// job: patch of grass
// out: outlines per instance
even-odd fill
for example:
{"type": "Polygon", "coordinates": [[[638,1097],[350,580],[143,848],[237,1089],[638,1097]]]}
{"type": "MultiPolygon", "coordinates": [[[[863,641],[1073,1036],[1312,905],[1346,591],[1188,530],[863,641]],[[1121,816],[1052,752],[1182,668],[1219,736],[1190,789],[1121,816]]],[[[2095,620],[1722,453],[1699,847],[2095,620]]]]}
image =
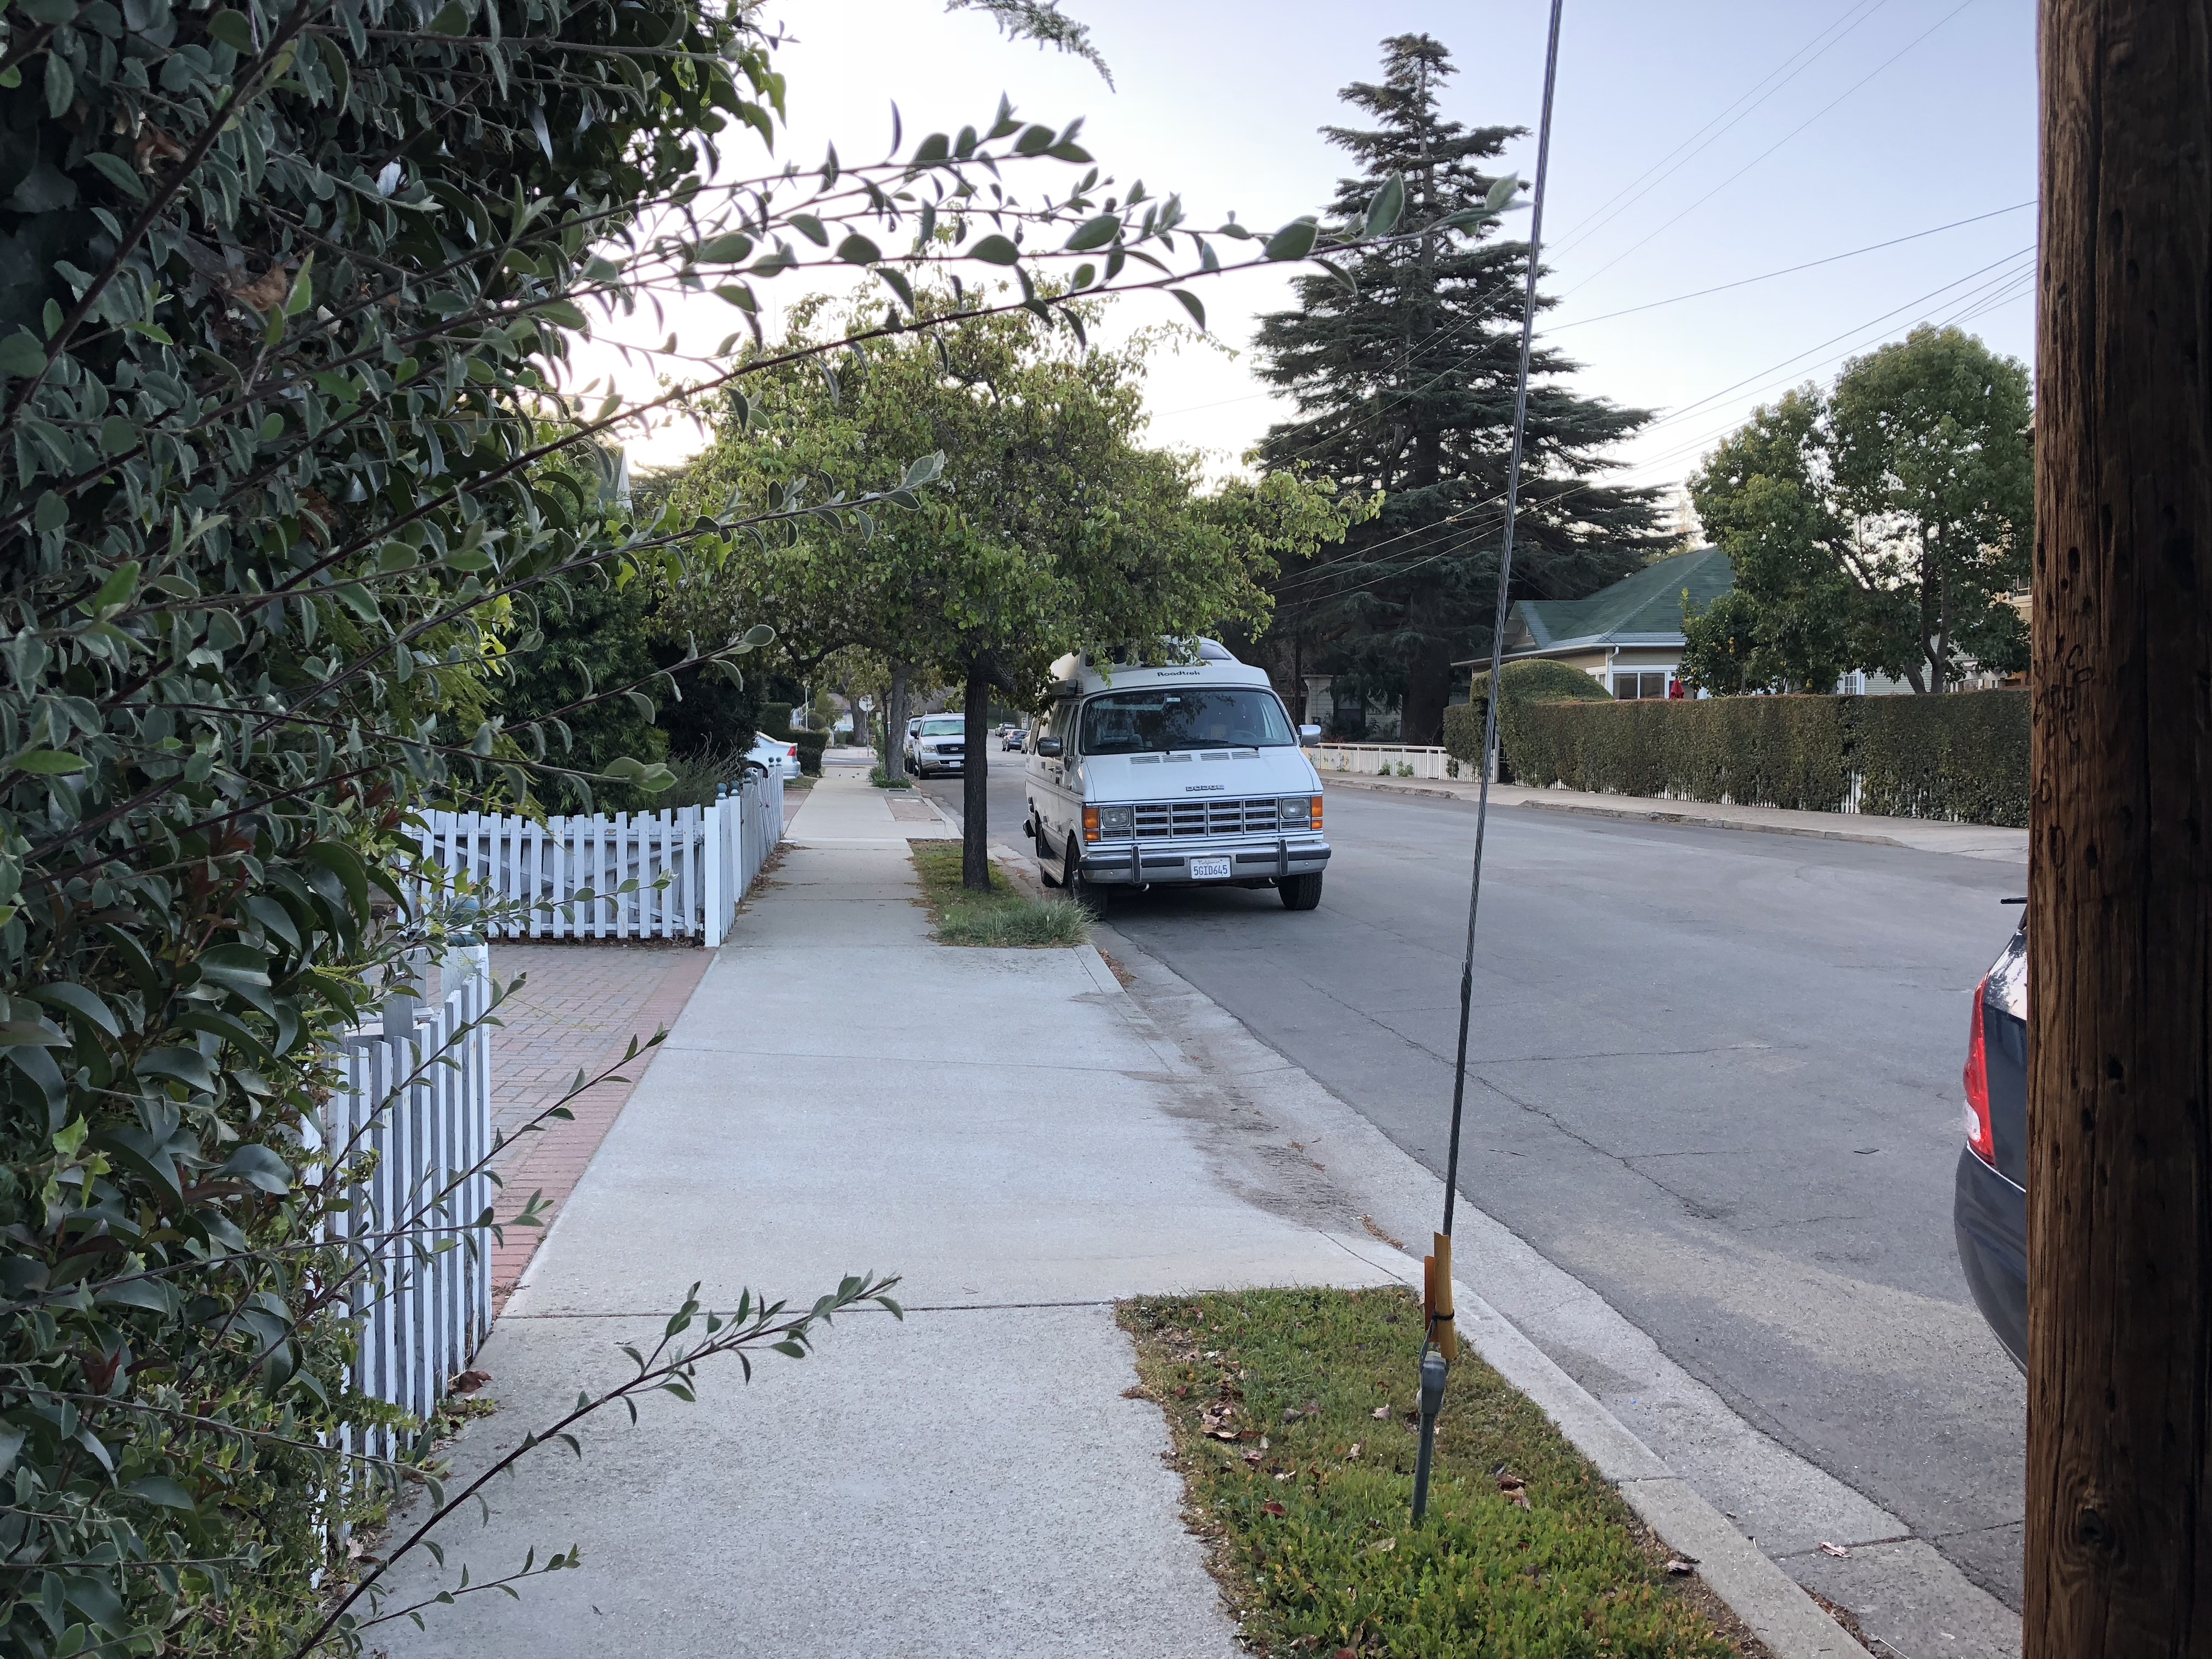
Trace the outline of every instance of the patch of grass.
{"type": "Polygon", "coordinates": [[[870,781],[874,787],[890,789],[905,789],[914,787],[912,781],[906,777],[892,778],[880,762],[872,768],[870,781]]]}
{"type": "Polygon", "coordinates": [[[990,870],[991,890],[988,896],[966,890],[962,884],[962,853],[958,843],[911,843],[912,856],[921,882],[923,898],[932,915],[934,938],[942,944],[1000,948],[1066,948],[1084,944],[1088,937],[1090,916],[1080,905],[1064,899],[1037,899],[1018,891],[994,864],[990,870]]]}
{"type": "Polygon", "coordinates": [[[1351,1654],[1411,1659],[1565,1659],[1566,1656],[1728,1659],[1761,1650],[1724,1636],[1702,1605],[1711,1595],[1664,1575],[1665,1553],[1607,1483],[1528,1400],[1466,1350],[1454,1366],[1439,1433],[1425,1528],[1413,1531],[1408,1517],[1417,1446],[1418,1299],[1395,1289],[1264,1291],[1137,1300],[1122,1305],[1121,1321],[1136,1340],[1143,1391],[1165,1409],[1186,1480],[1190,1522],[1213,1546],[1213,1567],[1255,1651],[1283,1659],[1351,1654]]]}

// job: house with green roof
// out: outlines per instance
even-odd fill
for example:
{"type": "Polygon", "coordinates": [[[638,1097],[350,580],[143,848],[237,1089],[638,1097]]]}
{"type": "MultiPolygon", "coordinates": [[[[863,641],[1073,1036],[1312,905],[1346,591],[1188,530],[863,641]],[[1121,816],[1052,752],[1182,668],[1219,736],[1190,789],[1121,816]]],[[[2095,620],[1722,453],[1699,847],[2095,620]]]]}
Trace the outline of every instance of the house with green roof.
{"type": "MultiPolygon", "coordinates": [[[[1708,545],[1658,560],[1598,592],[1575,600],[1522,600],[1510,608],[1504,660],[1553,659],[1581,668],[1622,699],[1668,696],[1673,690],[1685,643],[1682,624],[1686,592],[1692,610],[1700,611],[1733,588],[1733,569],[1724,552],[1708,545]]],[[[1487,669],[1487,658],[1455,666],[1487,669]]]]}

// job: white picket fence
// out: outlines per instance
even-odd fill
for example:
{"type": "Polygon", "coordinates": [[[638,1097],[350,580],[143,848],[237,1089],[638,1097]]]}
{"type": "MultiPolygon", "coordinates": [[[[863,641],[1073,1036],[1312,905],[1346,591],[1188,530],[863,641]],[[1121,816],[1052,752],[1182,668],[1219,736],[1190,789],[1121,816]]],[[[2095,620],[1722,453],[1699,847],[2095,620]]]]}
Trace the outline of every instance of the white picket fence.
{"type": "Polygon", "coordinates": [[[1358,775],[1409,776],[1415,778],[1441,780],[1460,775],[1447,750],[1440,747],[1356,744],[1319,744],[1308,750],[1316,770],[1358,775]]]}
{"type": "MultiPolygon", "coordinates": [[[[483,1164],[493,1146],[489,1030],[483,1022],[493,993],[487,948],[478,945],[454,950],[445,957],[437,999],[390,998],[380,1024],[360,1029],[343,1039],[337,1060],[343,1081],[324,1105],[320,1131],[329,1164],[321,1179],[359,1174],[334,1217],[332,1239],[356,1267],[350,1308],[360,1337],[353,1381],[362,1392],[427,1421],[488,1333],[492,1316],[491,1240],[477,1224],[495,1191],[483,1164]]],[[[389,1458],[404,1449],[392,1430],[375,1430],[346,1450],[389,1458]]]]}
{"type": "Polygon", "coordinates": [[[784,831],[783,779],[752,777],[715,805],[644,814],[566,816],[539,822],[508,815],[427,813],[420,834],[424,853],[464,889],[473,888],[487,904],[501,907],[490,931],[505,938],[698,939],[709,947],[720,945],[762,865],[784,831]]]}

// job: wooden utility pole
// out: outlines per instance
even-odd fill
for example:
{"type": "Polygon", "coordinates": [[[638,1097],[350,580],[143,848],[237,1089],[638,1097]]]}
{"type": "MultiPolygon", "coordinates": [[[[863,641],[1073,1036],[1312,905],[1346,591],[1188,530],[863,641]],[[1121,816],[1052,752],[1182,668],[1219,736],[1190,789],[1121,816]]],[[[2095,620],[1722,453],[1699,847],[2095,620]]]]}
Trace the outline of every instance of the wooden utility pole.
{"type": "Polygon", "coordinates": [[[2029,1381],[2025,1652],[2032,1659],[2212,1655],[2212,0],[2040,0],[2041,198],[2030,939],[2029,1381]]]}

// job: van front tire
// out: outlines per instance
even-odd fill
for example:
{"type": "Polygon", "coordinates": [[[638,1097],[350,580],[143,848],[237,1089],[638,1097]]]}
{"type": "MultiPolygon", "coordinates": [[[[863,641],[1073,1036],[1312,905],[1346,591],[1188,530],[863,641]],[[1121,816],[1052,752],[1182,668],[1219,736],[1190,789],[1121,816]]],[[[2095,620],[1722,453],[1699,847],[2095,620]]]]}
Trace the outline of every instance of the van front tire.
{"type": "Polygon", "coordinates": [[[1285,908],[1293,911],[1309,911],[1317,908],[1322,893],[1323,872],[1316,872],[1283,878],[1279,881],[1278,889],[1285,908]]]}

